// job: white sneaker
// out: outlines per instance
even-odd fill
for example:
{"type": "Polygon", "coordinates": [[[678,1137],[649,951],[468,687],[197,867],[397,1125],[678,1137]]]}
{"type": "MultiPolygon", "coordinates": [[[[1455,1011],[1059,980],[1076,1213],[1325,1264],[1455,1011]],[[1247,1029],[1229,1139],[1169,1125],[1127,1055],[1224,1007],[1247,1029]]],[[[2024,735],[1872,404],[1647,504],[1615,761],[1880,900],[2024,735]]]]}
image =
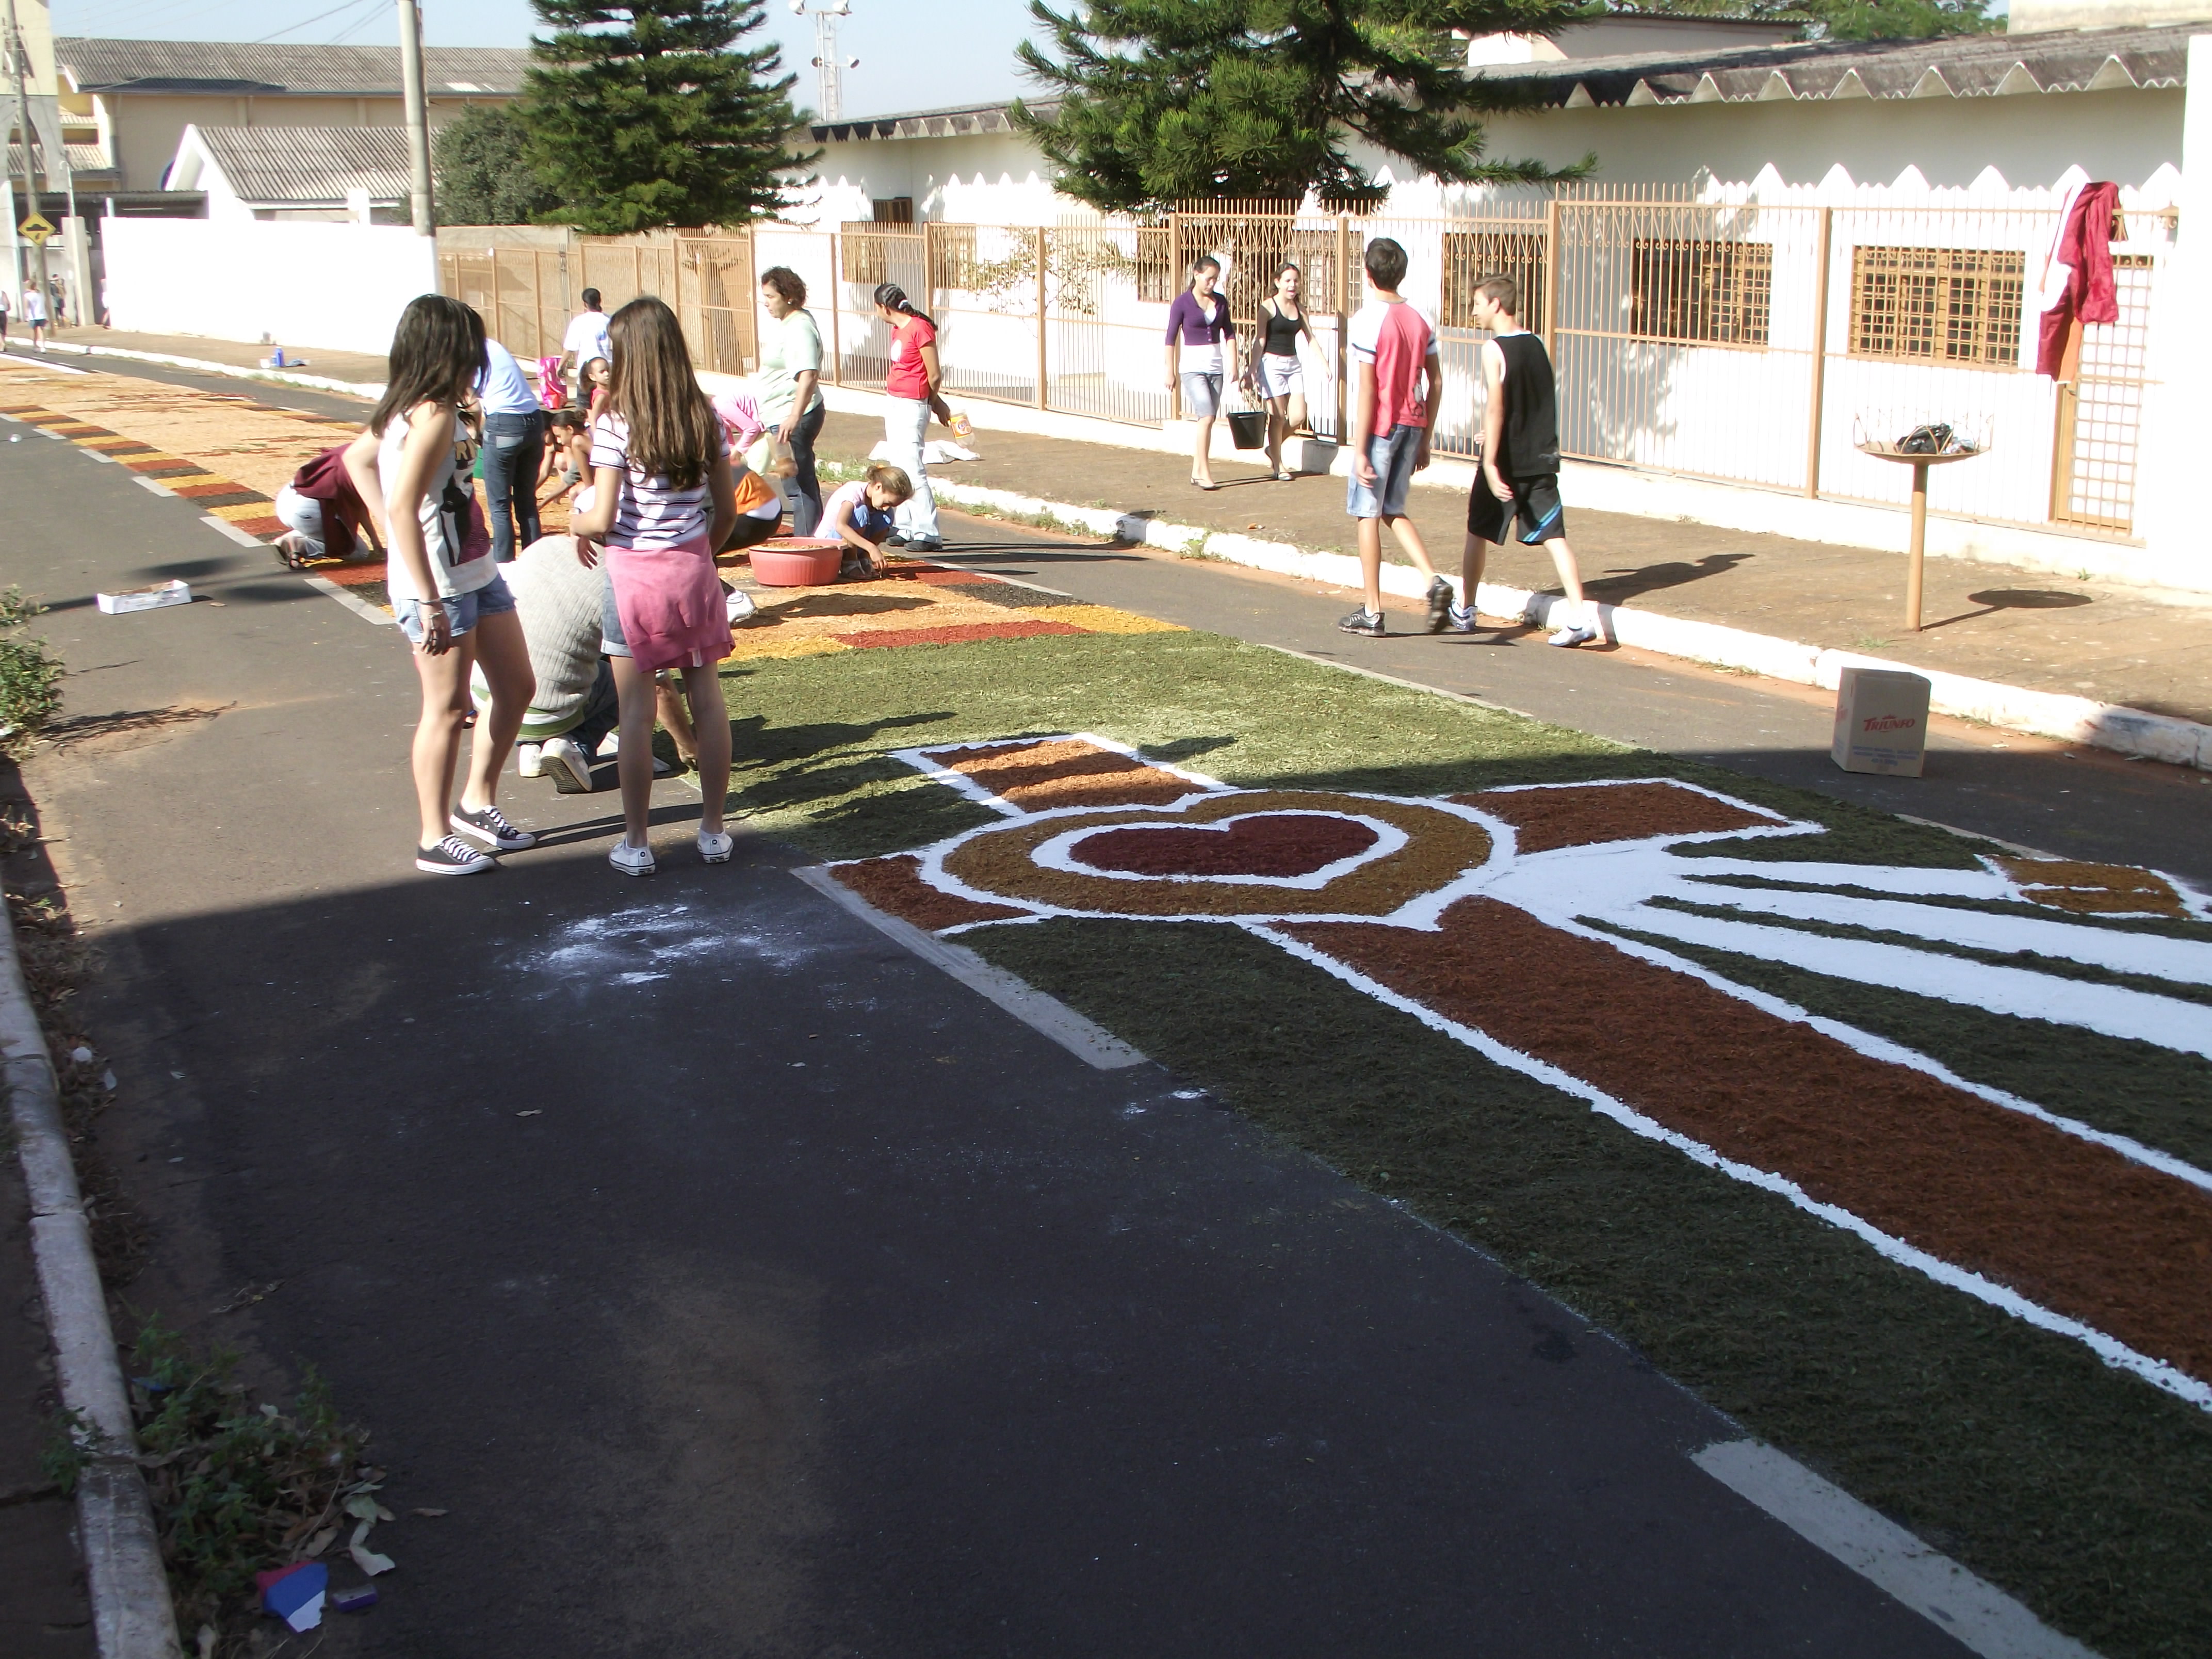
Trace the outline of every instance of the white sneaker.
{"type": "Polygon", "coordinates": [[[716,864],[730,861],[733,850],[733,837],[726,832],[708,832],[702,830],[697,836],[697,845],[703,862],[716,864]]]}
{"type": "Polygon", "coordinates": [[[727,618],[732,626],[741,623],[756,614],[757,604],[750,593],[733,589],[728,594],[726,603],[727,618]]]}
{"type": "Polygon", "coordinates": [[[1561,628],[1550,636],[1547,642],[1552,646],[1571,647],[1578,647],[1597,639],[1596,630],[1587,626],[1570,624],[1561,628]]]}
{"type": "Polygon", "coordinates": [[[639,877],[651,876],[655,872],[656,862],[650,847],[633,847],[625,837],[611,850],[608,860],[617,870],[626,875],[639,877]]]}
{"type": "Polygon", "coordinates": [[[538,750],[538,772],[528,775],[544,775],[552,777],[560,793],[590,793],[594,789],[591,763],[574,740],[566,737],[556,737],[547,740],[538,750]]]}
{"type": "Polygon", "coordinates": [[[524,742],[516,745],[515,753],[518,775],[525,779],[534,779],[544,775],[541,757],[541,745],[536,743],[524,742]]]}

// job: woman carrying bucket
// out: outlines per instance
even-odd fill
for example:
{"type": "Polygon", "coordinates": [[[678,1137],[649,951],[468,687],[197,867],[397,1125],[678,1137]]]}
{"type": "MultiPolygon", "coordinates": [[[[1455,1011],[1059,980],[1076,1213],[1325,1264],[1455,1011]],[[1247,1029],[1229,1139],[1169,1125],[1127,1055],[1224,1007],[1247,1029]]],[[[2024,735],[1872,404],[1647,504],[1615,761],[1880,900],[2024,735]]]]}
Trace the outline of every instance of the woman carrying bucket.
{"type": "Polygon", "coordinates": [[[1300,337],[1312,343],[1311,325],[1301,304],[1302,271],[1297,264],[1285,263],[1276,275],[1274,294],[1261,303],[1259,335],[1253,340],[1249,371],[1269,410],[1267,450],[1271,472],[1277,481],[1288,481],[1293,475],[1283,466],[1282,447],[1290,433],[1303,427],[1306,419],[1302,368],[1297,350],[1300,337]]]}

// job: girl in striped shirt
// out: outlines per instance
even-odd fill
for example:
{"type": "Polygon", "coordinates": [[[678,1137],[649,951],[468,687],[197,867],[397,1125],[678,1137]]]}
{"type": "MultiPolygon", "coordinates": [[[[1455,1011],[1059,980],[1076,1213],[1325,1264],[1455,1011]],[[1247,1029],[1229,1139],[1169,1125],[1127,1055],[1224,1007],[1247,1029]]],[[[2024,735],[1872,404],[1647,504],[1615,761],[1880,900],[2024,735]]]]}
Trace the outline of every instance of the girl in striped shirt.
{"type": "Polygon", "coordinates": [[[594,500],[571,520],[580,561],[597,562],[603,545],[609,584],[602,614],[603,648],[613,662],[620,708],[618,770],[626,830],[609,860],[622,873],[645,877],[656,868],[648,837],[656,672],[680,670],[696,732],[702,813],[696,843],[705,862],[728,861],[733,842],[722,826],[732,752],[730,729],[716,665],[733,648],[724,594],[712,557],[735,526],[735,496],[722,422],[697,384],[678,319],[661,300],[643,296],[620,308],[609,322],[613,369],[607,396],[591,427],[594,500]]]}

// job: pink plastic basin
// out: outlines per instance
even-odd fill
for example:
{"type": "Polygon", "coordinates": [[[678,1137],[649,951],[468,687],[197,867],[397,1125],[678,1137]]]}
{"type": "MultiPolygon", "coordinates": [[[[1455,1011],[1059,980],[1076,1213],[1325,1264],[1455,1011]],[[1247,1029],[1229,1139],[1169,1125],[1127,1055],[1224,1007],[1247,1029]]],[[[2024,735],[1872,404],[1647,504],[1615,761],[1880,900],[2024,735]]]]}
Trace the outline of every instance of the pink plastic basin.
{"type": "Polygon", "coordinates": [[[751,567],[756,580],[765,586],[793,587],[830,585],[837,580],[842,561],[842,544],[836,541],[799,537],[780,537],[763,541],[750,549],[751,567]]]}

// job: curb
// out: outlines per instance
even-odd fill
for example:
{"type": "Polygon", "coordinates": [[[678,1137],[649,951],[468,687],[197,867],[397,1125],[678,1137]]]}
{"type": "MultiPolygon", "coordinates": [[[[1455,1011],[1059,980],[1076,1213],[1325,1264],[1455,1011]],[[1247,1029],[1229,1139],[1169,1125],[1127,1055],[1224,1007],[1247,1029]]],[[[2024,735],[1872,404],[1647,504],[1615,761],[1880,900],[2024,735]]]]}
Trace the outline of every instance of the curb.
{"type": "Polygon", "coordinates": [[[135,1429],[59,1105],[55,1075],[27,991],[10,921],[0,926],[0,1044],[14,1130],[29,1198],[33,1249],[64,1405],[88,1422],[96,1437],[93,1458],[78,1483],[77,1515],[97,1644],[101,1659],[182,1659],[174,1614],[146,1487],[136,1460],[135,1429]]]}
{"type": "Polygon", "coordinates": [[[325,376],[292,374],[287,371],[260,368],[132,349],[56,341],[48,343],[46,350],[85,356],[106,356],[237,378],[357,396],[373,402],[381,397],[386,388],[382,383],[356,383],[325,376]]]}
{"type": "MultiPolygon", "coordinates": [[[[1913,665],[1601,602],[1596,605],[1601,632],[1610,641],[1662,654],[1827,690],[1838,688],[1841,669],[1852,666],[1905,672],[1929,681],[1931,711],[2201,770],[2212,770],[2212,726],[2082,697],[1987,681],[1913,665]]],[[[941,501],[1020,514],[1046,514],[1085,532],[1190,556],[1218,560],[1335,586],[1357,588],[1362,580],[1359,562],[1350,555],[1309,551],[1290,544],[945,481],[933,474],[930,486],[941,501]]],[[[1552,594],[1484,582],[1480,609],[1486,615],[1518,617],[1542,627],[1564,599],[1552,594]]],[[[1412,568],[1385,562],[1381,573],[1382,588],[1401,597],[1421,598],[1424,585],[1412,568]]]]}

